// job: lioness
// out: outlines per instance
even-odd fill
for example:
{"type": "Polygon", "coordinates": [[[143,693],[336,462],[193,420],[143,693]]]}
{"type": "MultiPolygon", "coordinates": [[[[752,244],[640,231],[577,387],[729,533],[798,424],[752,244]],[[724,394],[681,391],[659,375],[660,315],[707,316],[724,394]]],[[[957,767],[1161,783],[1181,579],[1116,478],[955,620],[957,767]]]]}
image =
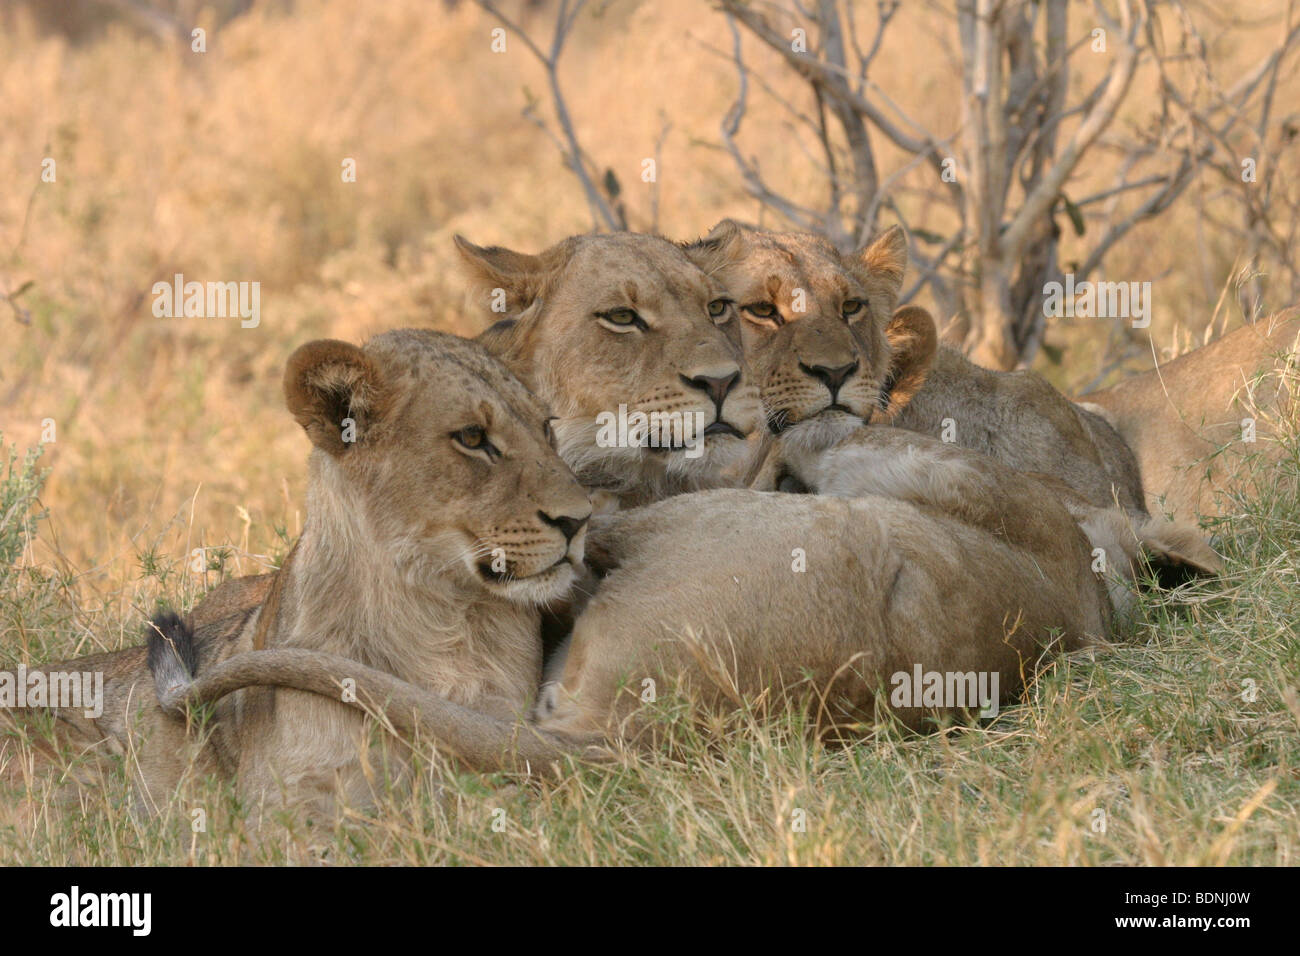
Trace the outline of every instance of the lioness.
{"type": "Polygon", "coordinates": [[[1061,502],[1094,548],[1092,570],[1107,583],[1112,609],[1125,619],[1136,610],[1135,585],[1152,571],[1161,584],[1178,584],[1194,576],[1218,573],[1223,564],[1195,525],[1129,512],[1117,506],[1097,507],[1053,475],[988,467],[986,456],[906,430],[891,439],[876,426],[852,429],[844,438],[826,448],[801,428],[787,432],[771,450],[750,485],[757,490],[777,490],[787,481],[808,492],[839,497],[884,496],[939,508],[1015,541],[1040,531],[1034,512],[1045,495],[1061,502]]]}
{"type": "Polygon", "coordinates": [[[758,383],[768,430],[776,435],[802,422],[809,441],[826,443],[843,432],[844,423],[880,421],[896,416],[924,381],[937,340],[932,319],[920,309],[893,315],[906,265],[906,239],[900,227],[892,227],[851,255],[841,255],[827,240],[810,233],[776,233],[747,228],[725,219],[704,238],[684,246],[688,255],[726,288],[737,304],[745,359],[758,383]]]}
{"type": "MultiPolygon", "coordinates": [[[[647,689],[685,691],[706,711],[730,709],[742,701],[774,709],[794,702],[808,708],[812,726],[842,737],[888,710],[914,728],[931,715],[995,706],[1016,696],[1043,659],[1055,652],[1088,646],[1106,636],[1111,609],[1086,539],[1065,507],[1039,483],[988,458],[901,430],[861,427],[854,435],[872,470],[887,476],[892,495],[845,498],[726,489],[698,492],[593,519],[587,550],[606,577],[578,619],[556,683],[544,689],[529,733],[517,733],[500,721],[482,718],[377,672],[357,676],[369,707],[388,699],[386,711],[399,728],[427,733],[486,769],[549,761],[588,742],[638,735],[655,726],[644,703],[647,689]],[[916,674],[938,674],[940,687],[961,688],[958,696],[900,699],[894,694],[916,674]],[[976,684],[990,692],[977,700],[976,684]]],[[[211,669],[164,699],[172,709],[260,681],[328,691],[348,664],[329,657],[244,655],[211,669]]]]}
{"type": "Polygon", "coordinates": [[[455,241],[470,273],[471,283],[503,317],[479,339],[552,408],[559,452],[584,485],[628,506],[724,482],[727,471],[738,471],[746,455],[745,438],[759,425],[759,393],[744,371],[734,305],[723,289],[692,263],[678,246],[657,236],[621,233],[573,236],[536,255],[476,246],[458,235],[455,241]],[[635,427],[636,416],[644,416],[644,427],[635,427]]]}
{"type": "Polygon", "coordinates": [[[835,426],[820,419],[849,413],[827,412],[784,430],[770,450],[764,473],[788,472],[817,496],[719,489],[684,495],[595,519],[588,540],[589,559],[605,577],[580,617],[526,731],[466,710],[379,672],[359,673],[352,663],[315,655],[244,655],[201,674],[192,686],[170,689],[164,701],[173,710],[259,681],[330,693],[340,673],[355,674],[365,707],[382,707],[398,729],[429,734],[481,769],[538,767],[586,745],[655,728],[644,705],[647,690],[682,689],[706,710],[725,710],[743,702],[760,707],[806,705],[815,725],[842,737],[888,708],[909,726],[920,726],[928,715],[984,707],[1013,698],[1043,659],[1054,651],[1084,647],[1107,637],[1116,590],[1107,588],[1098,552],[1126,579],[1140,560],[1172,566],[1218,562],[1196,534],[1185,540],[1162,521],[1133,526],[1120,508],[1095,509],[1057,479],[1017,472],[984,455],[901,429],[857,426],[829,449],[819,443],[835,426]],[[919,700],[895,696],[920,673],[960,693],[919,700]],[[993,696],[976,702],[975,687],[982,684],[993,696]]]}
{"type": "Polygon", "coordinates": [[[1291,309],[1237,330],[1148,372],[1125,379],[1113,387],[1082,396],[1078,401],[1083,408],[1103,416],[1135,451],[1151,509],[1187,519],[1223,514],[1229,500],[1225,493],[1250,493],[1254,475],[1249,466],[1250,459],[1275,460],[1283,451],[1278,439],[1293,430],[1296,419],[1295,365],[1300,334],[1300,309],[1291,309]]]}
{"type": "Polygon", "coordinates": [[[1097,508],[1117,502],[1128,511],[1140,512],[1145,508],[1134,456],[1103,419],[1076,406],[1033,372],[995,372],[979,368],[950,347],[929,345],[933,361],[917,362],[914,348],[910,371],[889,370],[876,415],[852,401],[853,383],[881,375],[879,340],[873,341],[869,329],[889,329],[900,338],[932,336],[916,308],[893,311],[907,261],[905,236],[897,226],[853,256],[842,256],[826,239],[808,232],[773,232],[724,220],[686,250],[731,293],[744,319],[746,354],[763,380],[763,401],[773,432],[813,411],[841,405],[858,417],[928,434],[989,455],[1014,469],[1055,475],[1097,508]]]}
{"type": "MultiPolygon", "coordinates": [[[[286,404],[311,441],[305,530],[277,574],[229,583],[205,599],[187,621],[165,616],[154,623],[147,668],[145,647],[50,666],[51,670],[103,670],[107,703],[98,719],[67,708],[57,710],[57,741],[81,749],[132,753],[147,802],[169,792],[190,762],[185,721],[164,713],[155,702],[154,681],[162,696],[238,652],[328,653],[341,656],[486,715],[514,720],[532,704],[540,678],[539,607],[566,594],[581,561],[590,506],[586,494],[553,450],[546,407],[480,346],[452,335],[404,329],[375,337],[363,347],[327,340],[307,343],[290,356],[284,378],[286,404]]],[[[309,692],[252,688],[220,703],[210,736],[198,754],[198,768],[235,774],[244,794],[274,804],[282,798],[325,806],[338,794],[361,806],[374,797],[357,750],[367,728],[362,715],[309,692]]]]}

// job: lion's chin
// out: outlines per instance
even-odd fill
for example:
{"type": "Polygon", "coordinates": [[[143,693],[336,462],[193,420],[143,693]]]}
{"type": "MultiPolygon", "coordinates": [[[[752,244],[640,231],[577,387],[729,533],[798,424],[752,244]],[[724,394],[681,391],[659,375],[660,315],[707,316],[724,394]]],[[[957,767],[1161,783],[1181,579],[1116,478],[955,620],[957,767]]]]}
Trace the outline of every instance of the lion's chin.
{"type": "Polygon", "coordinates": [[[789,449],[795,448],[808,453],[821,451],[834,445],[864,426],[864,418],[839,408],[828,408],[815,415],[788,426],[780,432],[781,442],[789,449]]]}
{"type": "Polygon", "coordinates": [[[522,578],[488,576],[480,571],[479,578],[489,591],[514,603],[529,607],[545,606],[566,596],[578,577],[573,564],[565,559],[544,570],[522,578]]]}

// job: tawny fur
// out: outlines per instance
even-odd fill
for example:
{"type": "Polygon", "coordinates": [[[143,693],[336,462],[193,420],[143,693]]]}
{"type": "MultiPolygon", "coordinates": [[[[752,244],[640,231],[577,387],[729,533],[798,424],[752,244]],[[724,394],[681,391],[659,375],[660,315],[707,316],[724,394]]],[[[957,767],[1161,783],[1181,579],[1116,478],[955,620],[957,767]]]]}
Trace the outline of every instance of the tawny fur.
{"type": "Polygon", "coordinates": [[[497,247],[483,249],[458,236],[456,241],[476,289],[487,306],[483,314],[497,321],[479,339],[552,408],[559,452],[586,487],[613,495],[622,506],[725,483],[729,472],[739,473],[747,454],[744,438],[759,425],[759,393],[743,368],[736,312],[718,282],[697,268],[677,245],[654,235],[619,234],[574,236],[539,254],[529,255],[497,247]],[[704,427],[725,422],[739,434],[715,432],[704,438],[703,455],[690,457],[683,448],[601,447],[597,442],[597,415],[617,412],[621,404],[630,412],[702,414],[704,427]],[[736,377],[720,403],[690,381],[708,378],[723,380],[736,377]],[[620,309],[633,310],[642,325],[615,326],[599,317],[620,309]],[[503,294],[505,311],[490,311],[503,294]]]}
{"type": "MultiPolygon", "coordinates": [[[[1042,661],[1056,651],[1084,647],[1108,637],[1112,609],[1102,581],[1091,569],[1091,548],[1070,514],[1048,490],[987,458],[898,430],[859,427],[844,455],[817,460],[827,471],[786,463],[809,486],[857,477],[851,496],[777,494],[739,490],[699,492],[597,520],[590,537],[593,559],[609,570],[598,592],[578,619],[558,682],[542,699],[538,727],[553,732],[635,734],[646,726],[640,694],[648,678],[658,689],[683,688],[707,709],[724,709],[738,702],[805,698],[822,728],[868,723],[887,709],[892,675],[920,666],[926,671],[997,672],[1003,701],[1014,698],[1042,661]]],[[[927,713],[911,708],[895,711],[904,723],[919,727],[927,713]]]]}
{"type": "MultiPolygon", "coordinates": [[[[541,675],[540,608],[565,596],[580,564],[590,506],[584,492],[548,443],[545,406],[477,344],[436,332],[407,330],[380,335],[362,349],[339,342],[310,342],[290,358],[285,378],[286,403],[315,444],[309,463],[307,522],[289,561],[277,574],[229,582],[205,598],[185,622],[196,637],[199,674],[260,642],[268,649],[305,649],[346,658],[480,713],[508,721],[522,716],[532,703],[541,675]],[[498,453],[469,449],[452,437],[468,426],[479,426],[498,453]],[[561,519],[573,522],[571,537],[556,525],[561,519]]],[[[146,805],[171,791],[197,751],[197,768],[232,774],[248,799],[327,806],[340,794],[357,806],[376,798],[360,754],[367,718],[320,695],[289,689],[252,688],[221,700],[210,738],[196,742],[181,721],[160,710],[141,647],[111,654],[54,665],[50,669],[104,669],[108,704],[98,721],[59,711],[60,743],[117,753],[130,752],[146,805]]]]}
{"type": "MultiPolygon", "coordinates": [[[[1223,514],[1230,506],[1229,494],[1254,494],[1255,461],[1274,462],[1284,451],[1279,438],[1293,432],[1297,414],[1296,375],[1297,346],[1300,341],[1300,309],[1291,309],[1237,330],[1148,372],[1130,377],[1114,387],[1080,397],[1081,406],[1104,416],[1135,452],[1151,511],[1190,520],[1223,514]],[[1255,427],[1255,442],[1244,441],[1243,421],[1251,418],[1255,427]]],[[[1259,473],[1268,480],[1268,468],[1259,473]]]]}
{"type": "Polygon", "coordinates": [[[773,232],[725,221],[688,250],[726,286],[741,308],[747,360],[762,384],[763,405],[774,431],[817,415],[832,402],[823,379],[807,370],[858,365],[858,370],[841,388],[840,404],[857,417],[939,437],[993,457],[1011,468],[1055,475],[1098,508],[1117,503],[1126,510],[1142,512],[1143,499],[1136,461],[1126,445],[1100,418],[1081,410],[1034,372],[994,372],[976,366],[950,347],[905,340],[926,325],[915,306],[893,311],[907,261],[906,239],[896,226],[853,255],[841,255],[823,237],[803,232],[773,232]],[[846,299],[864,299],[872,308],[846,321],[841,308],[846,299]],[[781,324],[773,328],[752,313],[757,303],[777,309],[781,324]],[[911,373],[890,367],[890,351],[911,352],[911,373]],[[876,400],[882,412],[869,415],[876,400]]]}

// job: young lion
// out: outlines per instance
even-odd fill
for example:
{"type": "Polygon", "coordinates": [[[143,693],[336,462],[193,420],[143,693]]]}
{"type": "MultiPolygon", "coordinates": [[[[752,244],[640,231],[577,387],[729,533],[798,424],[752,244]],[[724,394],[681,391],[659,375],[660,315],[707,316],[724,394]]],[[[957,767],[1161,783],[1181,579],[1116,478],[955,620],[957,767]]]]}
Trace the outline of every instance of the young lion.
{"type": "Polygon", "coordinates": [[[1121,438],[1099,417],[1076,406],[1032,372],[994,372],[977,367],[952,348],[930,346],[934,358],[902,374],[892,369],[876,414],[839,398],[858,377],[882,376],[880,344],[866,329],[890,328],[895,336],[935,336],[922,309],[893,310],[906,266],[906,240],[897,226],[852,256],[842,256],[826,239],[811,233],[766,231],[724,219],[703,239],[688,246],[688,251],[739,303],[746,355],[763,379],[763,402],[773,433],[805,416],[841,405],[864,421],[888,422],[990,455],[1011,468],[1054,475],[1098,508],[1116,503],[1132,513],[1145,510],[1136,462],[1121,438]],[[798,395],[804,408],[791,406],[789,395],[798,395]]]}
{"type": "MultiPolygon", "coordinates": [[[[991,707],[1015,698],[1045,657],[1105,639],[1111,612],[1105,588],[1093,570],[1090,546],[1066,508],[1044,486],[988,458],[901,430],[871,428],[855,432],[854,441],[869,440],[871,468],[891,474],[892,494],[844,498],[724,489],[684,495],[594,519],[587,550],[606,577],[579,618],[555,685],[544,688],[530,732],[517,732],[373,672],[357,676],[369,702],[390,700],[389,714],[401,729],[419,728],[483,768],[544,762],[596,740],[638,737],[655,726],[644,703],[646,687],[683,690],[705,711],[730,709],[742,700],[764,707],[806,706],[813,725],[838,737],[890,710],[908,726],[921,727],[927,716],[991,707]],[[958,697],[899,699],[895,693],[917,673],[941,675],[941,684],[962,689],[958,697]],[[512,759],[501,748],[513,738],[512,759]],[[976,685],[990,692],[977,700],[976,685]]],[[[284,660],[245,655],[211,670],[167,706],[215,697],[260,680],[327,690],[346,663],[326,658],[284,660]]]]}
{"type": "Polygon", "coordinates": [[[1151,509],[1187,519],[1223,514],[1226,503],[1223,493],[1250,492],[1253,479],[1249,464],[1254,455],[1271,462],[1283,453],[1279,440],[1296,423],[1295,366],[1300,340],[1300,309],[1291,309],[1236,330],[1157,369],[1125,379],[1116,386],[1080,397],[1079,404],[1105,418],[1136,452],[1151,509]]]}
{"type": "MultiPolygon", "coordinates": [[[[161,711],[150,688],[150,668],[163,699],[232,655],[331,653],[488,716],[511,720],[524,713],[534,699],[541,673],[540,607],[565,595],[582,560],[589,499],[553,450],[545,406],[476,343],[430,331],[404,330],[380,335],[361,348],[338,341],[312,341],[292,354],[283,379],[287,406],[311,440],[306,526],[284,565],[275,575],[228,583],[204,600],[189,619],[159,618],[150,637],[148,667],[144,647],[51,666],[50,670],[102,670],[106,677],[106,707],[97,719],[72,709],[57,710],[57,742],[83,749],[135,754],[146,805],[169,793],[188,764],[186,722],[161,711]]],[[[274,804],[282,797],[327,806],[338,793],[360,806],[374,797],[357,750],[367,731],[364,715],[315,694],[258,687],[220,702],[211,735],[199,754],[199,769],[233,773],[245,795],[274,804]]],[[[350,686],[341,672],[330,691],[338,698],[350,686]]]]}
{"type": "Polygon", "coordinates": [[[473,283],[502,318],[479,339],[552,408],[559,452],[584,485],[627,506],[726,482],[727,472],[738,472],[746,456],[745,438],[759,425],[759,393],[744,371],[734,306],[723,290],[689,260],[678,246],[657,236],[622,233],[571,237],[535,256],[496,247],[483,249],[458,236],[456,241],[473,283]],[[619,428],[644,414],[647,429],[619,428]]]}

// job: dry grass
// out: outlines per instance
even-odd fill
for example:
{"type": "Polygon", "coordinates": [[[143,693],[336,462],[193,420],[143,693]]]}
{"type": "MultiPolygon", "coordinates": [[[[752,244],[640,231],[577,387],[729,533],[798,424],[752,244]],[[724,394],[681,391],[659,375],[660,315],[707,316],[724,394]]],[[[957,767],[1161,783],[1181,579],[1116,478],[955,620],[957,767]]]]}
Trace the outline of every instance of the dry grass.
{"type": "MultiPolygon", "coordinates": [[[[168,51],[119,28],[75,46],[39,33],[21,14],[0,37],[0,239],[0,293],[34,282],[19,301],[32,315],[25,326],[0,302],[0,428],[19,449],[37,445],[45,418],[55,419],[58,441],[45,447],[47,520],[27,551],[21,579],[3,580],[0,658],[42,661],[137,643],[141,618],[162,599],[187,605],[225,574],[250,573],[276,561],[300,526],[306,444],[283,411],[278,383],[283,360],[297,343],[321,335],[350,339],[404,324],[474,332],[449,239],[453,232],[533,250],[590,225],[578,189],[543,135],[519,117],[524,87],[541,92],[542,76],[521,51],[497,57],[488,52],[489,23],[475,8],[404,0],[362,4],[302,0],[291,19],[258,11],[211,35],[206,55],[168,51]],[[262,282],[262,326],[243,331],[233,319],[154,319],[149,288],[177,271],[191,278],[262,282]],[[358,183],[340,182],[342,158],[357,159],[358,183]],[[38,181],[45,156],[57,159],[57,183],[38,181]],[[205,572],[190,571],[191,550],[203,546],[205,572]]],[[[1024,703],[987,726],[924,739],[884,732],[846,752],[812,747],[791,727],[743,724],[716,741],[686,736],[674,754],[630,756],[616,771],[577,770],[557,786],[515,788],[459,776],[443,792],[398,796],[373,817],[308,833],[288,824],[252,842],[235,801],[207,782],[177,796],[154,821],[123,814],[124,782],[111,778],[78,814],[42,813],[33,830],[0,830],[5,863],[229,863],[254,861],[694,863],[1161,862],[1295,863],[1300,665],[1295,637],[1297,525],[1294,483],[1281,482],[1278,500],[1255,507],[1224,532],[1233,552],[1227,577],[1191,602],[1150,602],[1132,647],[1055,668],[1024,703]],[[190,811],[208,808],[207,833],[191,833],[190,811]],[[1256,703],[1241,701],[1242,680],[1259,684],[1256,703]],[[1107,812],[1106,833],[1090,830],[1094,810],[1107,812]],[[505,809],[506,832],[492,830],[492,810],[505,809]],[[794,810],[806,810],[806,833],[791,829],[794,810]]],[[[723,22],[703,0],[614,4],[581,26],[563,68],[580,134],[601,162],[618,170],[638,226],[650,206],[636,175],[666,116],[673,122],[660,169],[664,233],[692,237],[726,214],[758,220],[724,156],[708,147],[734,92],[734,74],[707,46],[726,46],[723,22]]],[[[1181,210],[1133,234],[1121,252],[1126,272],[1158,283],[1154,340],[1166,345],[1206,327],[1237,252],[1181,210]]],[[[893,97],[945,130],[958,118],[944,69],[941,43],[927,12],[916,10],[877,66],[893,97]]],[[[817,182],[802,145],[770,112],[751,116],[745,140],[793,190],[812,194],[817,182]]],[[[1058,382],[1068,388],[1094,376],[1093,332],[1074,330],[1058,382]]],[[[1229,74],[1269,38],[1267,29],[1217,38],[1216,60],[1229,74]]],[[[1216,185],[1203,183],[1198,201],[1213,205],[1216,185]]],[[[1141,119],[1140,95],[1125,121],[1141,119]]]]}
{"type": "MultiPolygon", "coordinates": [[[[1224,579],[1166,600],[1150,599],[1128,642],[1095,658],[1065,659],[1040,679],[1024,701],[983,726],[922,738],[885,728],[848,750],[810,744],[795,721],[760,721],[742,713],[705,733],[683,720],[681,702],[660,700],[668,744],[652,753],[628,754],[616,767],[573,768],[556,784],[526,784],[462,774],[393,795],[371,814],[346,813],[332,825],[275,818],[256,837],[248,827],[249,812],[221,784],[201,779],[163,797],[160,816],[147,818],[124,811],[130,796],[120,769],[87,790],[78,809],[47,801],[44,780],[35,783],[36,821],[17,825],[9,808],[0,820],[0,863],[83,864],[397,863],[402,864],[1295,864],[1300,856],[1300,697],[1300,650],[1293,631],[1300,603],[1296,579],[1297,472],[1291,463],[1285,501],[1262,503],[1221,529],[1229,556],[1224,579]],[[203,833],[191,830],[196,808],[206,815],[203,833]],[[1254,680],[1257,697],[1243,691],[1254,680]]],[[[31,581],[9,612],[38,631],[49,621],[66,638],[77,626],[58,615],[61,590],[57,581],[31,581]]],[[[113,613],[78,605],[65,610],[99,631],[114,631],[113,613]]],[[[148,577],[132,591],[138,604],[171,589],[148,577]]],[[[57,649],[46,644],[32,652],[39,658],[57,649]]]]}

